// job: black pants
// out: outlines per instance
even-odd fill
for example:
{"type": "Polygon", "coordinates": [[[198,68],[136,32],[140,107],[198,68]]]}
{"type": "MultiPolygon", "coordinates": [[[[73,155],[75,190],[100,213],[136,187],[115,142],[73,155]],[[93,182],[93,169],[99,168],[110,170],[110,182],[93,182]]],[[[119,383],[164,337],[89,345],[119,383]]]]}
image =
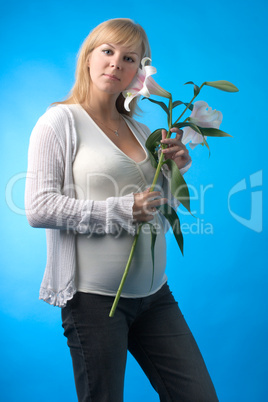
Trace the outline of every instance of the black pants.
{"type": "Polygon", "coordinates": [[[62,317],[63,325],[70,349],[72,358],[77,393],[79,402],[123,402],[123,395],[124,377],[127,354],[127,349],[135,357],[159,395],[161,402],[214,402],[218,401],[214,388],[202,357],[194,339],[166,283],[158,292],[151,296],[135,299],[121,298],[113,318],[109,318],[109,313],[114,297],[78,292],[62,311],[62,317]]]}

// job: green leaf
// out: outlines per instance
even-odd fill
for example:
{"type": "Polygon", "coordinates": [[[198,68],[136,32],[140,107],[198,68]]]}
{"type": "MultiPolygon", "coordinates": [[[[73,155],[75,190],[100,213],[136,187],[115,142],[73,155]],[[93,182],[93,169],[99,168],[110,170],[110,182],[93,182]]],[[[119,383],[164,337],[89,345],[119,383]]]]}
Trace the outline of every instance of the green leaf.
{"type": "MultiPolygon", "coordinates": [[[[172,109],[173,109],[178,106],[182,104],[186,106],[190,105],[188,104],[190,103],[186,103],[181,101],[174,101],[172,104],[172,109]]],[[[192,111],[193,109],[193,104],[192,104],[187,108],[192,111]]]]}
{"type": "Polygon", "coordinates": [[[163,128],[159,128],[151,133],[147,139],[145,144],[146,144],[147,147],[152,148],[156,147],[160,142],[162,138],[162,132],[163,128]]]}
{"type": "Polygon", "coordinates": [[[193,105],[192,103],[189,107],[188,105],[190,104],[188,103],[184,103],[185,106],[188,106],[188,108],[188,109],[192,111],[193,109],[193,105]]]}
{"type": "Polygon", "coordinates": [[[181,101],[174,101],[172,104],[172,109],[173,109],[178,106],[182,104],[185,104],[181,101]]]}
{"type": "Polygon", "coordinates": [[[235,85],[228,81],[224,80],[217,80],[219,81],[214,81],[206,82],[203,84],[209,86],[222,90],[222,91],[231,92],[238,92],[239,90],[235,85]]]}
{"type": "Polygon", "coordinates": [[[154,225],[149,223],[150,227],[151,235],[151,247],[152,265],[153,269],[152,274],[152,278],[150,290],[152,289],[154,277],[154,253],[155,245],[157,234],[157,232],[154,226],[154,225]]]}
{"type": "Polygon", "coordinates": [[[199,126],[198,125],[199,130],[200,130],[202,135],[206,136],[217,137],[232,137],[231,135],[221,130],[214,128],[203,128],[199,126]]]}
{"type": "Polygon", "coordinates": [[[203,139],[204,145],[208,148],[209,154],[209,158],[211,154],[209,146],[204,136],[203,135],[203,139]]]}
{"type": "Polygon", "coordinates": [[[162,128],[155,130],[154,132],[150,134],[146,141],[145,146],[146,144],[147,149],[152,150],[154,150],[160,141],[161,141],[162,137],[162,128]]]}
{"type": "Polygon", "coordinates": [[[184,85],[190,84],[194,85],[194,92],[194,96],[197,96],[199,94],[200,90],[199,86],[198,86],[195,84],[193,83],[195,82],[190,81],[188,83],[187,81],[184,85]]]}
{"type": "Polygon", "coordinates": [[[194,124],[195,123],[187,122],[179,122],[181,123],[177,123],[173,125],[172,126],[172,127],[176,127],[182,129],[180,128],[186,127],[190,127],[195,131],[202,135],[201,128],[194,124]]]}
{"type": "Polygon", "coordinates": [[[166,204],[162,205],[158,208],[165,217],[169,222],[178,245],[180,248],[182,255],[183,253],[183,237],[180,226],[180,221],[178,216],[176,212],[170,205],[166,204]]]}
{"type": "Polygon", "coordinates": [[[159,145],[162,138],[162,129],[158,129],[151,133],[150,135],[147,139],[145,145],[148,151],[152,166],[156,168],[158,163],[158,156],[156,152],[156,149],[159,145]]]}
{"type": "Polygon", "coordinates": [[[147,149],[151,163],[151,164],[156,170],[158,163],[158,162],[156,158],[153,153],[149,150],[147,149]]]}
{"type": "Polygon", "coordinates": [[[198,126],[190,121],[188,122],[183,122],[172,125],[172,127],[176,127],[181,129],[181,128],[189,126],[190,127],[195,131],[200,134],[204,136],[219,137],[232,137],[231,135],[219,129],[213,128],[205,128],[198,126]]]}
{"type": "Polygon", "coordinates": [[[190,206],[190,197],[188,187],[181,173],[176,164],[173,160],[169,159],[168,159],[162,164],[167,164],[170,170],[171,174],[171,178],[169,182],[170,188],[172,193],[174,197],[178,199],[185,208],[191,213],[190,206]]]}
{"type": "Polygon", "coordinates": [[[146,99],[150,101],[150,102],[158,104],[167,114],[169,116],[170,113],[168,108],[165,103],[160,101],[154,100],[150,98],[144,98],[141,100],[146,99]]]}

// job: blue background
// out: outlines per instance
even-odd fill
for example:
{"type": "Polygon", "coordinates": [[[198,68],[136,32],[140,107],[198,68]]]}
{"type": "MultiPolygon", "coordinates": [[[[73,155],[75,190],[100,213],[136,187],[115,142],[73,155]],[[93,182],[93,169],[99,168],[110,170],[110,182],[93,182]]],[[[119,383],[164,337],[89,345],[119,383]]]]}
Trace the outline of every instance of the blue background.
{"type": "MultiPolygon", "coordinates": [[[[168,270],[169,282],[200,347],[217,390],[221,402],[261,402],[267,400],[267,320],[267,204],[266,190],[262,183],[250,189],[250,175],[260,171],[265,183],[267,168],[267,112],[266,108],[267,72],[267,2],[259,0],[204,2],[154,1],[132,2],[48,1],[41,3],[31,1],[17,2],[12,0],[1,4],[0,22],[1,42],[1,62],[0,66],[1,108],[0,130],[1,140],[1,210],[0,333],[1,354],[0,371],[1,401],[12,402],[76,401],[76,397],[69,353],[61,328],[60,311],[37,299],[46,259],[45,231],[29,227],[23,211],[25,178],[29,137],[34,124],[50,103],[62,99],[73,85],[76,54],[83,40],[92,28],[104,20],[119,17],[129,17],[140,23],[147,32],[151,43],[153,64],[158,70],[155,80],[173,94],[174,98],[188,102],[192,95],[192,87],[183,83],[191,80],[200,85],[204,81],[223,79],[231,81],[240,89],[240,93],[230,94],[206,87],[197,99],[207,101],[212,107],[222,111],[224,117],[221,129],[230,133],[234,138],[210,139],[211,158],[206,148],[200,146],[191,152],[193,166],[185,177],[195,196],[192,206],[198,219],[180,213],[185,226],[185,257],[181,256],[172,236],[168,235],[168,270]],[[245,179],[247,188],[233,195],[228,208],[228,197],[235,184],[245,179]],[[252,230],[233,217],[232,212],[252,223],[252,230]],[[251,191],[256,193],[256,203],[252,197],[251,191]],[[201,186],[207,189],[203,198],[201,186]],[[263,222],[263,229],[256,229],[263,222]]],[[[125,401],[130,402],[139,401],[157,401],[158,397],[136,362],[129,356],[126,374],[125,401]]],[[[138,118],[153,130],[165,125],[165,116],[161,109],[144,100],[141,105],[145,113],[138,118]]]]}

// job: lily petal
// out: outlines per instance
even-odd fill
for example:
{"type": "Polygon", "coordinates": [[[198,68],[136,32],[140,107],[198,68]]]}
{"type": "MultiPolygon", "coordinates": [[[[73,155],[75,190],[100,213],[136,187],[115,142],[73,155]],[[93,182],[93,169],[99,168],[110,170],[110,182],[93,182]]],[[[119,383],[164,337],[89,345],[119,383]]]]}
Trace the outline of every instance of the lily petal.
{"type": "MultiPolygon", "coordinates": [[[[196,101],[193,106],[193,110],[188,120],[196,125],[200,127],[207,128],[216,128],[218,129],[222,121],[223,116],[221,112],[216,110],[212,110],[212,108],[208,106],[207,102],[201,101],[196,101]]],[[[189,143],[189,145],[192,149],[199,144],[202,144],[204,141],[203,136],[195,131],[189,127],[185,127],[183,131],[182,143],[185,145],[189,143]]],[[[206,135],[204,138],[206,139],[206,135]]]]}
{"type": "Polygon", "coordinates": [[[152,95],[151,94],[165,97],[170,98],[171,94],[161,87],[155,82],[151,76],[157,72],[156,68],[150,65],[145,65],[148,60],[151,60],[147,57],[142,59],[141,64],[142,68],[139,68],[137,75],[126,90],[122,92],[125,99],[124,106],[127,111],[130,111],[129,105],[132,100],[137,96],[141,95],[148,98],[152,95]]]}
{"type": "Polygon", "coordinates": [[[129,113],[130,111],[129,105],[132,100],[133,99],[138,95],[134,94],[129,93],[129,96],[128,94],[124,102],[124,107],[129,113]]]}

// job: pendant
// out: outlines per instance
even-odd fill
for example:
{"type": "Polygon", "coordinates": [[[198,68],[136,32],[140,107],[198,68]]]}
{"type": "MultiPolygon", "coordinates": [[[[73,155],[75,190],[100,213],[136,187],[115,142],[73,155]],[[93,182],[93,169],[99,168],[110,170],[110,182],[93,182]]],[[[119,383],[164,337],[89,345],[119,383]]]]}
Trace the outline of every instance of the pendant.
{"type": "Polygon", "coordinates": [[[118,136],[119,136],[118,130],[114,130],[115,135],[118,136]]]}

